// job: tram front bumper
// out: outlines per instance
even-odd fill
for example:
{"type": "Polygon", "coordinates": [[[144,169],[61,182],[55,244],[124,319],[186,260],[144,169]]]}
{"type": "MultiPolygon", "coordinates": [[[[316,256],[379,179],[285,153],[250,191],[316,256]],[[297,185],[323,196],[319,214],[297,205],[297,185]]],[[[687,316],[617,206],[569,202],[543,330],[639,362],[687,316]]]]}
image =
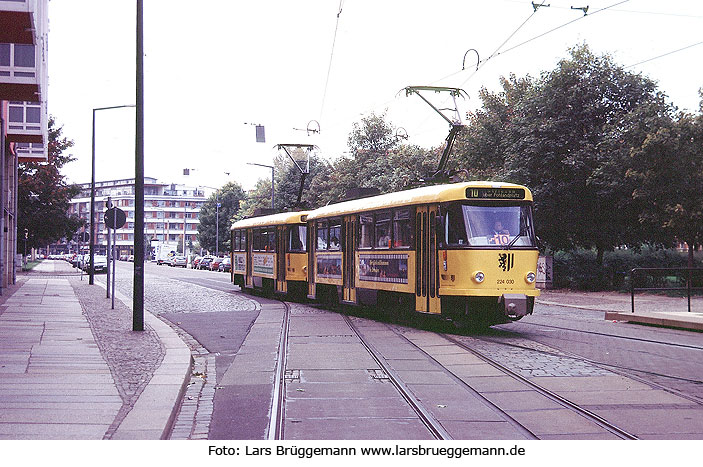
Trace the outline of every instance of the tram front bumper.
{"type": "Polygon", "coordinates": [[[504,311],[505,315],[512,319],[518,319],[526,315],[527,315],[527,296],[524,294],[503,294],[499,299],[504,311]]]}

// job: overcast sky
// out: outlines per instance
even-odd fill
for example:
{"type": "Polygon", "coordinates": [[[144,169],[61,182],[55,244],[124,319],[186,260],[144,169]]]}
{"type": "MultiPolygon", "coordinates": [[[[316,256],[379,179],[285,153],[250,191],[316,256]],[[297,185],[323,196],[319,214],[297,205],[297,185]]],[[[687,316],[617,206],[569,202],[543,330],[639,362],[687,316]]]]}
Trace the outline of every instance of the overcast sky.
{"type": "MultiPolygon", "coordinates": [[[[346,142],[353,123],[370,114],[387,112],[389,122],[406,130],[409,143],[429,147],[441,145],[448,132],[448,124],[417,97],[398,92],[410,85],[461,87],[470,98],[461,104],[469,111],[479,105],[479,88],[498,89],[500,75],[535,76],[554,68],[570,47],[586,42],[596,54],[609,53],[623,66],[654,79],[677,107],[697,112],[703,75],[703,1],[598,0],[552,0],[536,11],[530,1],[514,0],[342,0],[213,0],[209,1],[147,0],[145,6],[145,174],[165,182],[218,187],[231,180],[249,190],[258,178],[270,178],[270,170],[246,165],[247,161],[269,165],[276,154],[275,143],[316,143],[322,156],[332,160],[347,149],[346,142]],[[266,143],[255,143],[255,127],[249,123],[265,125],[266,143]],[[321,132],[310,136],[304,131],[312,120],[320,123],[321,132]],[[476,72],[476,53],[467,50],[475,48],[482,63],[476,72]],[[194,169],[189,177],[183,176],[183,168],[194,169]],[[571,7],[588,7],[588,15],[571,7]]],[[[75,145],[70,151],[77,159],[62,170],[71,182],[90,182],[92,108],[135,103],[135,2],[120,0],[50,0],[49,71],[48,109],[75,145]]],[[[98,111],[96,128],[97,180],[134,177],[134,109],[98,111]]]]}

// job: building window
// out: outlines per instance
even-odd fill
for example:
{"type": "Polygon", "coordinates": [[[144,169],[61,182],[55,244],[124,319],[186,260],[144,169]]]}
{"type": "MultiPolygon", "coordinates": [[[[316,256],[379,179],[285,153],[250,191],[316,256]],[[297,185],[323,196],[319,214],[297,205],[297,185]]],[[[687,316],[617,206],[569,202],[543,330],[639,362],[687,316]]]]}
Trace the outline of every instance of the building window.
{"type": "Polygon", "coordinates": [[[10,44],[0,44],[0,66],[4,66],[9,67],[10,65],[10,53],[11,55],[10,48],[11,50],[10,44]]]}
{"type": "Polygon", "coordinates": [[[18,44],[14,44],[14,67],[22,67],[35,68],[35,50],[34,45],[18,44]]]}

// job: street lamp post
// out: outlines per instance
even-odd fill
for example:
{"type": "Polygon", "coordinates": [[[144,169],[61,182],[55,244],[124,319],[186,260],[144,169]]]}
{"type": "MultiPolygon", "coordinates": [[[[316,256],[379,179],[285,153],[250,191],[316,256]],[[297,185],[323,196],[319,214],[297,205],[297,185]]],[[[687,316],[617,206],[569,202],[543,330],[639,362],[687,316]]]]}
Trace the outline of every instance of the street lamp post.
{"type": "MultiPolygon", "coordinates": [[[[216,257],[219,257],[219,210],[220,206],[219,197],[219,189],[213,187],[202,185],[198,185],[198,187],[208,188],[215,190],[216,198],[216,257]]],[[[183,170],[183,175],[190,175],[190,170],[196,170],[187,168],[183,170]]],[[[184,213],[184,255],[185,253],[185,223],[186,219],[184,213]]]]}
{"type": "Polygon", "coordinates": [[[247,165],[252,165],[270,168],[272,173],[271,180],[271,209],[274,209],[274,192],[275,194],[274,185],[274,173],[275,167],[273,166],[255,163],[247,163],[247,165]]]}
{"type": "Polygon", "coordinates": [[[93,109],[92,118],[92,157],[90,208],[89,260],[89,285],[94,285],[94,267],[95,235],[96,231],[95,226],[95,152],[95,147],[96,111],[115,109],[130,107],[135,107],[135,105],[117,105],[119,106],[114,106],[95,108],[93,109]]]}

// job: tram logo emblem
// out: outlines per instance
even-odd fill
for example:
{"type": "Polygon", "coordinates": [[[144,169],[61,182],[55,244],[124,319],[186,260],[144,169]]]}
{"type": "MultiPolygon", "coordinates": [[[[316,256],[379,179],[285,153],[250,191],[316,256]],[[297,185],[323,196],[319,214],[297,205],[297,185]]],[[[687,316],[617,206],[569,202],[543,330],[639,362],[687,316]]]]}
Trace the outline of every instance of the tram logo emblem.
{"type": "Polygon", "coordinates": [[[514,253],[499,253],[498,258],[499,268],[506,272],[511,270],[514,265],[514,253]]]}

